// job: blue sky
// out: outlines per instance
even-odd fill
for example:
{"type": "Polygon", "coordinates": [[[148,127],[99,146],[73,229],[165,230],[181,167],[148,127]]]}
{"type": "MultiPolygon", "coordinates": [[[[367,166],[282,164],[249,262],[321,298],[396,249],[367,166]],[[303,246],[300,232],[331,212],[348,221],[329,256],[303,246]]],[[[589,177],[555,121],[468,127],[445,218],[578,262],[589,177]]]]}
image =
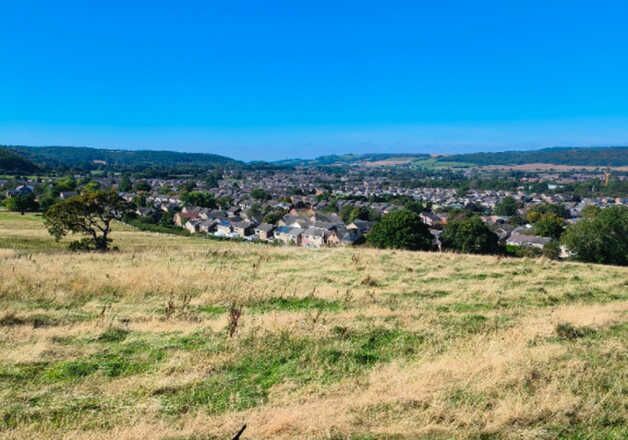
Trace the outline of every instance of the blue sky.
{"type": "Polygon", "coordinates": [[[351,152],[437,152],[482,151],[562,145],[628,145],[628,3],[624,1],[349,1],[167,1],[18,1],[1,3],[0,9],[0,143],[39,145],[82,145],[127,148],[148,148],[219,153],[240,159],[274,159],[351,152]]]}

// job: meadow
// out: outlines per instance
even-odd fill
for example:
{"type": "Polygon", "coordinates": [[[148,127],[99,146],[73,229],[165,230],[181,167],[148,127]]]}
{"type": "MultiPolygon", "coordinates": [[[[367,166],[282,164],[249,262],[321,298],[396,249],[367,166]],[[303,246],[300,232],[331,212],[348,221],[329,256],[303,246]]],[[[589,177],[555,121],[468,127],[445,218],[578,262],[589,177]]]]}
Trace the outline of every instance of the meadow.
{"type": "Polygon", "coordinates": [[[628,268],[546,260],[349,248],[308,250],[142,232],[117,224],[112,235],[118,250],[110,253],[72,253],[49,237],[39,216],[0,212],[0,439],[153,439],[186,440],[227,439],[247,423],[243,439],[622,439],[628,437],[627,404],[628,268]]]}

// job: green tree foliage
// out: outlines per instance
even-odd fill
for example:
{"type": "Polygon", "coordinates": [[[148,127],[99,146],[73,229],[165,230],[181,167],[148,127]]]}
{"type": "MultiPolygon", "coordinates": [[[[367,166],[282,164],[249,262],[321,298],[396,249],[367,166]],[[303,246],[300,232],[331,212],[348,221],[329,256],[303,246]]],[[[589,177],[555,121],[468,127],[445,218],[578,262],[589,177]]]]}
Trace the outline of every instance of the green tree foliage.
{"type": "Polygon", "coordinates": [[[163,212],[159,221],[159,225],[166,227],[172,227],[174,224],[174,213],[170,211],[168,212],[163,212]]]}
{"type": "Polygon", "coordinates": [[[10,174],[23,173],[27,174],[39,171],[39,167],[27,159],[23,157],[16,152],[5,148],[0,148],[0,173],[8,173],[10,174]]]}
{"type": "Polygon", "coordinates": [[[411,211],[417,214],[424,212],[429,208],[428,204],[424,203],[425,202],[414,200],[410,200],[404,204],[404,209],[411,211]]]}
{"type": "Polygon", "coordinates": [[[467,253],[487,254],[499,252],[498,236],[490,230],[478,216],[471,216],[471,217],[450,221],[445,227],[440,237],[442,244],[444,248],[467,253]]]}
{"type": "Polygon", "coordinates": [[[555,239],[559,239],[562,234],[564,230],[564,219],[551,212],[547,212],[549,213],[541,214],[534,224],[534,232],[538,235],[555,239]]]}
{"type": "Polygon", "coordinates": [[[208,192],[197,191],[193,191],[182,194],[181,198],[184,203],[189,205],[196,206],[213,209],[216,209],[218,205],[214,195],[208,192]]]}
{"type": "Polygon", "coordinates": [[[5,206],[8,210],[21,213],[37,211],[39,210],[39,205],[37,202],[35,194],[31,192],[27,192],[14,195],[7,198],[4,202],[5,206]]]}
{"type": "Polygon", "coordinates": [[[96,191],[100,189],[101,187],[100,183],[99,183],[96,181],[88,181],[84,186],[82,190],[87,191],[96,191]]]}
{"type": "Polygon", "coordinates": [[[598,215],[601,210],[600,208],[594,205],[587,205],[582,211],[581,216],[587,219],[591,219],[594,218],[598,215]]]}
{"type": "Polygon", "coordinates": [[[76,189],[78,185],[76,179],[72,176],[66,176],[55,181],[54,188],[57,193],[62,192],[72,191],[76,189]]]}
{"type": "Polygon", "coordinates": [[[472,163],[478,165],[512,165],[532,163],[547,163],[567,165],[619,166],[628,165],[628,147],[588,148],[556,147],[530,151],[513,151],[490,153],[474,153],[445,156],[438,160],[446,162],[455,162],[472,163]]]}
{"type": "Polygon", "coordinates": [[[86,235],[87,239],[80,242],[87,248],[104,251],[108,249],[111,241],[109,237],[111,230],[111,224],[113,220],[121,220],[130,209],[129,205],[114,191],[96,191],[92,192],[84,192],[78,195],[56,203],[48,209],[44,215],[46,227],[50,233],[57,241],[69,233],[74,233],[86,235]]]}
{"type": "Polygon", "coordinates": [[[272,197],[264,189],[260,188],[257,188],[252,190],[250,194],[253,199],[264,201],[264,200],[268,200],[272,197]]]}
{"type": "Polygon", "coordinates": [[[217,199],[217,203],[221,210],[222,209],[227,209],[232,205],[233,201],[232,197],[226,196],[222,196],[217,199]]]}
{"type": "Polygon", "coordinates": [[[192,192],[197,187],[196,182],[192,180],[188,180],[180,186],[179,187],[179,191],[184,192],[192,192]]]}
{"type": "Polygon", "coordinates": [[[527,220],[531,223],[535,223],[545,214],[553,214],[559,217],[566,218],[568,215],[566,208],[562,205],[544,203],[532,207],[528,210],[527,215],[527,220]]]}
{"type": "Polygon", "coordinates": [[[38,198],[39,202],[39,206],[40,210],[44,212],[51,206],[59,200],[58,196],[48,187],[38,198]]]}
{"type": "Polygon", "coordinates": [[[271,224],[276,224],[287,212],[287,210],[281,209],[272,209],[264,215],[263,220],[263,222],[271,224]]]}
{"type": "Polygon", "coordinates": [[[583,219],[577,223],[569,226],[563,235],[561,240],[573,254],[574,258],[582,261],[609,264],[628,265],[628,206],[616,206],[601,210],[595,217],[583,219]]]}
{"type": "Polygon", "coordinates": [[[137,180],[134,185],[134,189],[137,191],[150,191],[151,189],[151,187],[149,183],[144,180],[137,180]]]}
{"type": "Polygon", "coordinates": [[[223,178],[222,173],[218,172],[220,171],[216,171],[211,173],[210,174],[205,180],[205,182],[208,188],[215,188],[219,186],[219,180],[223,178]]]}
{"type": "Polygon", "coordinates": [[[235,167],[244,165],[240,162],[220,155],[197,153],[184,153],[168,151],[147,151],[115,150],[80,147],[41,147],[11,146],[10,149],[23,157],[32,161],[36,164],[45,164],[47,168],[58,170],[69,170],[86,171],[105,168],[112,171],[123,172],[147,172],[146,175],[166,174],[170,172],[181,174],[200,172],[206,173],[208,169],[226,166],[235,167]]]}
{"type": "Polygon", "coordinates": [[[553,260],[557,260],[560,256],[561,251],[560,244],[558,240],[552,240],[544,245],[542,253],[545,257],[553,260]]]}
{"type": "Polygon", "coordinates": [[[379,219],[379,213],[367,207],[363,206],[356,206],[346,205],[341,209],[339,214],[344,223],[348,224],[356,220],[375,221],[379,219]]]}
{"type": "Polygon", "coordinates": [[[406,210],[399,210],[384,215],[380,221],[374,225],[367,238],[369,244],[379,248],[386,248],[416,250],[428,250],[432,248],[433,237],[430,232],[428,227],[424,224],[416,213],[406,210]]]}
{"type": "Polygon", "coordinates": [[[128,192],[132,190],[132,184],[131,180],[129,176],[125,174],[126,175],[123,175],[118,185],[118,190],[122,192],[128,192]]]}
{"type": "Polygon", "coordinates": [[[259,219],[262,218],[263,214],[262,206],[258,203],[253,203],[249,209],[247,209],[246,213],[249,218],[259,219]]]}
{"type": "Polygon", "coordinates": [[[500,202],[495,205],[494,212],[496,215],[503,216],[512,216],[516,214],[519,206],[516,200],[512,196],[508,196],[503,198],[500,202]]]}

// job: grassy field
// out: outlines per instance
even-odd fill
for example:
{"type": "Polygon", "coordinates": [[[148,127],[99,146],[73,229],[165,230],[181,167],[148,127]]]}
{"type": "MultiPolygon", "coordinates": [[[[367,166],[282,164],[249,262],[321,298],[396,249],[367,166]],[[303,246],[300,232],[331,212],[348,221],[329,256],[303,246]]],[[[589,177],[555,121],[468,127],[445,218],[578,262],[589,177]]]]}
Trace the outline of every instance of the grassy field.
{"type": "Polygon", "coordinates": [[[618,439],[627,438],[627,354],[628,268],[524,259],[350,249],[309,250],[224,242],[139,232],[120,226],[112,234],[119,251],[106,254],[73,254],[49,238],[37,216],[0,213],[0,439],[228,439],[246,422],[245,439],[618,439]],[[229,317],[241,310],[239,321],[229,317]]]}

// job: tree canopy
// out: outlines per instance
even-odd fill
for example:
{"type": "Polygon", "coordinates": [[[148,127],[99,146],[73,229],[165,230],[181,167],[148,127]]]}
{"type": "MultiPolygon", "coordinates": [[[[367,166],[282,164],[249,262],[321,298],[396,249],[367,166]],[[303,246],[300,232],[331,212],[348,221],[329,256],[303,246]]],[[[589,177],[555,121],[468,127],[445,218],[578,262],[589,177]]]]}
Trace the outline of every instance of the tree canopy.
{"type": "Polygon", "coordinates": [[[33,163],[16,152],[5,148],[0,148],[0,173],[8,173],[12,174],[19,173],[31,173],[39,171],[39,168],[33,163]]]}
{"type": "Polygon", "coordinates": [[[386,248],[416,250],[428,250],[433,248],[433,237],[429,230],[428,226],[423,223],[418,214],[407,210],[399,210],[384,215],[379,222],[375,224],[367,237],[368,242],[372,245],[379,248],[386,248]]]}
{"type": "Polygon", "coordinates": [[[517,213],[518,205],[517,201],[511,196],[505,197],[499,202],[495,205],[494,212],[496,215],[503,216],[512,216],[517,213]]]}
{"type": "Polygon", "coordinates": [[[4,202],[6,208],[11,211],[19,212],[23,214],[30,211],[38,211],[39,207],[35,194],[31,192],[22,193],[16,194],[7,198],[4,202]]]}
{"type": "Polygon", "coordinates": [[[218,204],[214,195],[208,192],[197,191],[193,191],[182,194],[181,198],[183,202],[190,205],[213,209],[217,208],[218,204]]]}
{"type": "Polygon", "coordinates": [[[268,193],[268,192],[261,188],[257,188],[252,190],[250,194],[252,198],[256,199],[257,200],[268,200],[272,197],[268,193]]]}
{"type": "Polygon", "coordinates": [[[564,230],[564,219],[560,217],[554,213],[549,212],[544,214],[541,214],[534,224],[534,230],[535,234],[545,237],[549,237],[555,239],[559,239],[564,230]]]}
{"type": "Polygon", "coordinates": [[[478,216],[472,216],[467,218],[463,218],[451,221],[446,225],[440,237],[443,247],[449,249],[467,253],[473,253],[484,254],[495,253],[499,250],[498,239],[497,235],[490,230],[478,216]]]}
{"type": "Polygon", "coordinates": [[[573,255],[575,259],[588,262],[622,265],[628,265],[628,206],[616,206],[603,209],[596,215],[585,218],[567,228],[561,239],[563,243],[573,255]]]}
{"type": "Polygon", "coordinates": [[[527,219],[530,223],[534,223],[538,221],[544,214],[553,214],[559,217],[565,218],[569,215],[566,209],[563,205],[544,203],[542,204],[536,205],[530,208],[527,213],[527,219]]]}
{"type": "Polygon", "coordinates": [[[100,191],[84,192],[76,196],[58,202],[51,206],[44,214],[46,226],[50,234],[59,240],[69,233],[85,234],[88,238],[79,242],[82,248],[101,250],[107,250],[111,241],[109,237],[111,230],[111,224],[113,220],[121,220],[129,210],[129,205],[114,191],[100,191]]]}

